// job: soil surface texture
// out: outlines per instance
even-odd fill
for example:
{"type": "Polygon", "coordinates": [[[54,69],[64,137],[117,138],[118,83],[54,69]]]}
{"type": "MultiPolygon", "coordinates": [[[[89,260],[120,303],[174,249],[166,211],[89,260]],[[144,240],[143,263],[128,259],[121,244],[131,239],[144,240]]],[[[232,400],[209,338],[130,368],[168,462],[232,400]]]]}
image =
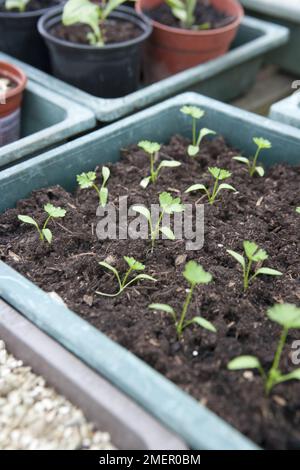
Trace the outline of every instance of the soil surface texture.
{"type": "MultiPolygon", "coordinates": [[[[112,19],[107,19],[101,26],[101,30],[105,44],[122,43],[134,39],[142,34],[142,30],[137,26],[129,21],[125,21],[112,19]]],[[[79,44],[90,45],[89,41],[86,36],[91,32],[91,28],[87,25],[81,24],[76,24],[69,26],[65,26],[60,24],[51,29],[51,33],[56,37],[63,40],[79,44]]]]}
{"type": "MultiPolygon", "coordinates": [[[[293,381],[275,387],[268,399],[264,394],[261,377],[255,372],[232,372],[227,370],[227,364],[232,358],[246,353],[259,357],[266,370],[270,369],[281,331],[280,326],[270,321],[266,314],[267,309],[276,303],[288,302],[300,305],[300,284],[299,280],[300,250],[299,244],[300,216],[294,211],[300,200],[300,167],[277,165],[267,170],[265,177],[250,177],[245,166],[231,159],[240,152],[228,146],[222,137],[204,141],[196,159],[187,155],[187,139],[174,135],[168,144],[162,146],[158,159],[172,158],[181,161],[182,167],[162,170],[156,184],[144,190],[139,185],[141,179],[149,174],[149,157],[135,145],[123,150],[120,162],[110,166],[111,174],[108,184],[110,202],[118,206],[120,196],[128,196],[128,204],[157,204],[159,192],[166,191],[182,198],[183,203],[200,203],[205,205],[205,241],[202,250],[186,251],[185,241],[157,240],[153,254],[147,240],[98,240],[96,234],[98,197],[94,189],[78,190],[72,195],[59,186],[34,191],[28,199],[19,201],[16,208],[8,210],[0,216],[0,258],[47,292],[56,292],[71,309],[111,338],[129,350],[261,446],[268,449],[300,449],[300,382],[293,381]],[[182,339],[178,341],[172,319],[168,314],[149,310],[148,305],[152,303],[167,303],[180,313],[188,286],[182,275],[186,261],[192,259],[200,263],[213,277],[213,282],[196,288],[188,313],[189,318],[200,315],[212,322],[217,329],[216,335],[195,325],[185,330],[182,339]],[[225,250],[230,249],[242,253],[243,240],[254,241],[268,252],[269,258],[264,265],[283,272],[281,277],[259,276],[244,294],[240,266],[225,250]],[[124,275],[127,268],[122,256],[132,256],[146,265],[145,273],[155,277],[158,282],[144,281],[133,285],[117,297],[109,298],[95,294],[96,290],[111,294],[117,291],[116,281],[112,274],[100,266],[99,262],[105,260],[113,265],[124,275]],[[230,170],[233,174],[227,182],[235,187],[238,193],[223,191],[214,205],[209,205],[203,192],[183,194],[191,184],[200,183],[212,186],[212,179],[207,170],[210,165],[230,170]],[[51,245],[39,241],[34,227],[20,223],[17,214],[30,215],[41,224],[45,221],[44,204],[49,202],[68,210],[65,218],[50,222],[49,227],[53,233],[53,241],[51,245]]],[[[291,359],[293,342],[300,339],[300,332],[293,330],[289,333],[281,364],[282,373],[296,368],[291,359]]],[[[261,153],[260,162],[268,158],[272,150],[266,150],[261,153]]],[[[98,185],[101,181],[101,168],[97,168],[98,185]]]]}

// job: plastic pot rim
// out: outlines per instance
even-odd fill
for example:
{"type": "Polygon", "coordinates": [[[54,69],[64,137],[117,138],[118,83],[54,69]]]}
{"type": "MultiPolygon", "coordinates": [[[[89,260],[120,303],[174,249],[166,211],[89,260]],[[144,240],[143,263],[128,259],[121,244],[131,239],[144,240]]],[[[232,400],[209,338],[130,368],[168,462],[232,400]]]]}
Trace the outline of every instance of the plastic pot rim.
{"type": "Polygon", "coordinates": [[[196,37],[200,38],[206,36],[217,36],[223,34],[236,28],[239,26],[244,16],[244,9],[242,5],[235,0],[231,1],[236,4],[238,11],[238,15],[235,21],[223,27],[209,30],[203,30],[197,31],[185,29],[181,29],[165,25],[154,20],[147,16],[143,10],[140,4],[140,0],[137,0],[135,4],[135,10],[145,18],[147,18],[155,28],[180,36],[189,36],[196,37]]]}
{"type": "Polygon", "coordinates": [[[72,49],[84,51],[98,52],[100,53],[104,51],[121,49],[129,47],[144,41],[149,37],[152,31],[152,27],[151,22],[144,17],[144,15],[140,15],[130,8],[122,6],[117,8],[111,13],[110,17],[124,18],[124,15],[130,21],[140,27],[143,33],[137,37],[123,42],[104,45],[103,47],[80,44],[67,41],[60,39],[49,33],[47,26],[47,22],[55,17],[59,17],[58,23],[62,16],[63,6],[60,6],[44,14],[39,20],[37,26],[39,33],[44,39],[56,44],[57,45],[72,49]]]}

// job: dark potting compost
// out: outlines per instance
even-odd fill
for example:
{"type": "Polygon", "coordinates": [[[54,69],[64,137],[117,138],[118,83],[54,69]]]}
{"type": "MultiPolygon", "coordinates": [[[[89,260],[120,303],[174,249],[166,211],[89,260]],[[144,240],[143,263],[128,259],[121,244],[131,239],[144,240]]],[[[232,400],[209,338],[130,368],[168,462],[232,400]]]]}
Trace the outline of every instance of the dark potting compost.
{"type": "MultiPolygon", "coordinates": [[[[186,252],[185,240],[157,240],[152,254],[148,240],[98,240],[96,234],[98,197],[94,189],[78,190],[72,195],[59,186],[34,191],[29,198],[18,202],[16,208],[8,210],[0,216],[0,258],[47,292],[55,291],[73,311],[143,360],[261,446],[268,449],[300,449],[300,382],[292,381],[274,387],[269,397],[265,396],[261,378],[257,372],[234,372],[227,370],[227,364],[233,358],[242,354],[250,354],[258,357],[267,370],[271,367],[281,330],[279,326],[267,318],[266,311],[273,304],[287,302],[299,304],[300,294],[299,270],[300,262],[299,232],[300,228],[300,216],[295,213],[295,207],[299,205],[300,167],[277,165],[267,170],[265,177],[250,177],[245,166],[231,159],[240,153],[229,147],[222,137],[204,141],[196,158],[188,157],[186,148],[189,142],[183,137],[173,136],[168,144],[162,147],[159,155],[160,159],[173,158],[182,162],[182,167],[162,170],[156,184],[152,184],[145,190],[140,187],[140,181],[149,174],[149,157],[137,146],[122,150],[121,162],[110,166],[111,176],[108,182],[109,201],[118,207],[120,196],[128,196],[128,205],[144,203],[147,207],[158,202],[159,192],[168,191],[174,196],[180,196],[183,202],[205,204],[205,237],[203,249],[186,252]],[[216,334],[195,326],[186,329],[179,342],[172,318],[165,313],[149,310],[148,305],[152,303],[167,303],[180,313],[188,287],[182,275],[187,260],[197,260],[213,277],[213,283],[196,287],[188,316],[200,315],[214,324],[217,330],[216,334]],[[269,259],[263,264],[283,272],[281,277],[259,276],[244,294],[241,268],[225,250],[230,249],[243,254],[243,240],[254,241],[268,252],[269,259]],[[98,264],[105,260],[113,265],[123,274],[127,270],[122,256],[132,256],[146,265],[146,273],[156,278],[157,282],[144,281],[131,286],[118,297],[108,298],[97,295],[95,291],[111,293],[118,291],[115,278],[98,264]],[[209,165],[229,169],[233,176],[228,180],[239,192],[222,191],[214,205],[209,205],[203,192],[183,194],[190,185],[200,183],[211,186],[213,181],[207,170],[209,165]],[[16,218],[19,213],[29,215],[41,223],[45,222],[44,204],[49,203],[67,209],[66,217],[50,222],[53,238],[52,245],[39,241],[34,227],[23,224],[16,218]]],[[[290,330],[281,363],[281,370],[287,372],[295,368],[291,360],[292,342],[300,339],[300,331],[290,330]]]]}
{"type": "MultiPolygon", "coordinates": [[[[194,12],[195,19],[194,25],[207,25],[207,29],[215,29],[223,27],[233,22],[236,18],[216,9],[213,5],[207,4],[207,1],[199,0],[194,12]]],[[[170,7],[165,3],[163,3],[157,7],[150,10],[144,10],[145,14],[154,20],[160,23],[171,27],[178,28],[183,28],[179,20],[174,16],[170,7]]]]}
{"type": "MultiPolygon", "coordinates": [[[[108,19],[103,23],[101,23],[101,30],[105,44],[121,43],[135,38],[141,35],[143,31],[134,24],[128,21],[108,19]]],[[[88,25],[81,24],[77,24],[70,26],[64,26],[63,24],[59,24],[51,29],[51,34],[60,39],[76,43],[89,45],[89,42],[86,35],[92,30],[88,25]]]]}

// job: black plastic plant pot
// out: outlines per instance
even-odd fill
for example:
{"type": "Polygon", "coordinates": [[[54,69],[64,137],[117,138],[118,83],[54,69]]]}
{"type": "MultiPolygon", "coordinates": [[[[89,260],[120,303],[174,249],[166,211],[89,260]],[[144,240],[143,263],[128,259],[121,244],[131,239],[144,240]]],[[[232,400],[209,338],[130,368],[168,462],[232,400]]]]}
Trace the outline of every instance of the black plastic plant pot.
{"type": "MultiPolygon", "coordinates": [[[[55,8],[62,1],[58,0],[49,0],[49,7],[33,11],[26,11],[22,13],[9,11],[0,11],[0,50],[17,58],[27,63],[45,71],[49,71],[49,57],[47,48],[37,29],[37,22],[42,15],[54,7],[55,8]]],[[[1,7],[5,1],[0,1],[1,7]]]]}
{"type": "Polygon", "coordinates": [[[53,75],[97,97],[110,98],[115,98],[129,94],[137,90],[140,80],[140,75],[143,46],[145,41],[151,33],[152,29],[151,25],[131,8],[125,7],[120,7],[110,14],[110,18],[133,23],[141,30],[141,34],[135,38],[121,43],[109,44],[102,47],[79,44],[59,39],[51,33],[52,28],[61,23],[62,13],[62,6],[43,16],[39,21],[38,26],[39,32],[44,38],[49,49],[53,75]]]}

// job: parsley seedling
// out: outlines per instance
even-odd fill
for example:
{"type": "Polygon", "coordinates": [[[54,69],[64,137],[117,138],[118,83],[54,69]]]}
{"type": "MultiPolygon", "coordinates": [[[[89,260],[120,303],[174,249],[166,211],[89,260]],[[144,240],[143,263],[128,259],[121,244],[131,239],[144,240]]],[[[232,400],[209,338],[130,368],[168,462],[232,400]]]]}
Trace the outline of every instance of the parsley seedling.
{"type": "Polygon", "coordinates": [[[253,281],[258,275],[263,275],[280,276],[283,274],[276,270],[269,268],[265,267],[261,267],[263,262],[268,259],[268,255],[265,250],[259,248],[254,242],[248,241],[243,242],[244,251],[246,255],[246,258],[236,252],[232,250],[227,250],[227,253],[231,255],[243,268],[243,272],[244,292],[249,288],[249,283],[253,281]],[[253,263],[259,263],[260,267],[251,275],[251,270],[253,263]]]}
{"type": "Polygon", "coordinates": [[[164,192],[159,195],[160,210],[160,214],[157,222],[154,227],[152,222],[152,218],[149,209],[143,206],[133,206],[132,209],[144,216],[147,219],[150,231],[151,242],[153,251],[156,239],[160,232],[164,235],[171,240],[175,240],[175,236],[173,232],[170,228],[165,226],[161,226],[162,221],[164,214],[171,214],[182,212],[184,211],[184,206],[181,202],[180,198],[173,198],[168,192],[164,192]]]}
{"type": "Polygon", "coordinates": [[[233,157],[233,159],[247,165],[251,178],[256,172],[259,176],[263,177],[265,173],[264,169],[262,166],[258,166],[257,163],[258,158],[260,154],[263,149],[269,149],[273,148],[271,142],[263,138],[260,138],[256,137],[252,139],[255,144],[256,144],[257,148],[256,152],[252,160],[249,159],[243,156],[237,156],[233,157]]]}
{"type": "Polygon", "coordinates": [[[202,128],[199,133],[197,138],[197,120],[201,119],[205,115],[205,111],[195,106],[191,106],[185,105],[179,110],[184,114],[191,116],[192,120],[192,145],[188,145],[188,155],[192,157],[196,156],[199,152],[201,143],[204,137],[210,134],[216,134],[216,132],[212,130],[206,128],[202,128]]]}
{"type": "Polygon", "coordinates": [[[105,207],[108,199],[108,190],[106,184],[110,176],[110,171],[108,167],[104,166],[102,168],[102,184],[99,189],[95,183],[96,179],[96,173],[92,172],[82,173],[81,175],[77,175],[77,181],[81,189],[94,188],[97,193],[99,197],[100,206],[105,207]]]}
{"type": "Polygon", "coordinates": [[[215,167],[209,167],[208,170],[215,180],[214,185],[211,192],[205,185],[201,184],[195,184],[189,187],[184,193],[187,193],[200,190],[205,192],[208,198],[210,204],[214,203],[220,191],[224,190],[237,191],[234,187],[226,183],[219,184],[220,181],[227,179],[232,175],[229,171],[215,167]]]}
{"type": "Polygon", "coordinates": [[[206,30],[211,28],[211,23],[209,22],[203,23],[198,25],[194,23],[196,22],[195,14],[195,9],[199,0],[164,0],[171,9],[173,16],[179,20],[182,27],[187,29],[200,30],[206,30]]]}
{"type": "Polygon", "coordinates": [[[110,264],[104,261],[99,263],[99,265],[109,270],[113,273],[117,280],[119,289],[116,294],[107,294],[102,292],[96,291],[98,295],[110,297],[115,297],[122,293],[124,290],[132,284],[140,280],[145,280],[156,281],[156,279],[146,274],[138,274],[128,282],[128,279],[131,273],[135,271],[144,271],[146,266],[139,262],[132,257],[123,256],[125,261],[129,267],[122,280],[120,275],[117,269],[110,264]]]}
{"type": "Polygon", "coordinates": [[[18,218],[21,222],[32,225],[36,228],[39,234],[39,239],[42,241],[46,240],[50,245],[52,241],[52,233],[49,228],[47,228],[48,224],[52,218],[54,219],[58,218],[62,218],[66,215],[66,210],[59,207],[54,207],[51,203],[47,203],[44,207],[45,212],[47,213],[47,217],[41,229],[38,224],[32,217],[24,215],[18,215],[18,218]]]}
{"type": "Polygon", "coordinates": [[[143,178],[140,184],[144,189],[148,186],[150,182],[155,183],[157,179],[162,168],[174,168],[180,166],[181,164],[180,162],[173,160],[165,160],[161,161],[159,165],[155,169],[155,159],[157,158],[159,150],[161,149],[161,145],[155,142],[146,141],[142,141],[137,145],[146,152],[150,157],[150,176],[143,178]]]}
{"type": "Polygon", "coordinates": [[[68,26],[79,23],[88,25],[92,30],[87,34],[87,39],[92,46],[104,47],[105,41],[102,31],[102,26],[104,22],[109,16],[119,5],[123,4],[127,0],[105,0],[101,3],[95,3],[89,0],[68,0],[64,7],[62,19],[62,23],[66,26],[68,26]]]}
{"type": "Polygon", "coordinates": [[[196,316],[189,320],[186,319],[189,306],[191,302],[194,290],[197,285],[210,283],[212,279],[211,274],[205,271],[202,266],[194,261],[190,261],[185,265],[185,269],[183,273],[184,278],[188,281],[190,287],[180,315],[180,317],[170,305],[165,304],[154,303],[148,306],[151,309],[168,313],[174,321],[179,340],[181,338],[184,329],[194,324],[198,325],[212,332],[216,333],[216,328],[212,324],[212,323],[200,316],[196,316]]]}
{"type": "Polygon", "coordinates": [[[269,309],[267,312],[269,319],[281,325],[283,328],[271,369],[267,373],[263,368],[259,359],[254,356],[241,356],[236,358],[229,362],[228,369],[232,371],[250,369],[257,369],[261,374],[264,384],[265,393],[269,395],[274,386],[292,380],[300,380],[300,370],[299,368],[287,374],[282,374],[279,368],[282,354],[286,341],[288,333],[290,329],[300,329],[300,308],[292,304],[277,304],[269,309]]]}

